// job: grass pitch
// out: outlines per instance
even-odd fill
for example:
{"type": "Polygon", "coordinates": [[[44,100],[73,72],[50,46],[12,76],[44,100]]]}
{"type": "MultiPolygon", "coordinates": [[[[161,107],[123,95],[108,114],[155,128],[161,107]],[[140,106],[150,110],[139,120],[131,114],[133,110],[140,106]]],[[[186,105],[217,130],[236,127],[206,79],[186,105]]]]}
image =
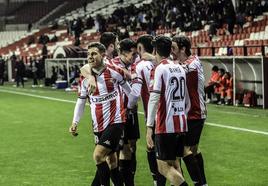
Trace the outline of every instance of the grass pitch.
{"type": "MultiPolygon", "coordinates": [[[[94,143],[90,121],[90,113],[89,108],[86,109],[83,117],[79,125],[79,137],[72,137],[68,132],[68,128],[71,124],[76,98],[76,94],[72,92],[65,92],[61,90],[52,90],[48,88],[13,88],[10,84],[0,88],[0,126],[1,132],[0,139],[0,185],[7,186],[21,186],[25,185],[44,186],[78,186],[89,185],[94,175],[96,169],[92,156],[94,147],[94,143]]],[[[211,186],[267,186],[268,180],[268,111],[259,109],[249,109],[239,107],[208,105],[208,118],[202,134],[200,146],[205,162],[205,166],[208,183],[211,186]],[[230,126],[234,128],[225,128],[230,126]]],[[[147,162],[145,139],[145,127],[143,115],[139,115],[140,122],[141,138],[138,142],[137,156],[138,164],[135,181],[137,186],[153,186],[147,162]]],[[[185,176],[188,183],[192,184],[184,168],[185,176]]],[[[142,111],[142,107],[138,108],[142,111]]]]}

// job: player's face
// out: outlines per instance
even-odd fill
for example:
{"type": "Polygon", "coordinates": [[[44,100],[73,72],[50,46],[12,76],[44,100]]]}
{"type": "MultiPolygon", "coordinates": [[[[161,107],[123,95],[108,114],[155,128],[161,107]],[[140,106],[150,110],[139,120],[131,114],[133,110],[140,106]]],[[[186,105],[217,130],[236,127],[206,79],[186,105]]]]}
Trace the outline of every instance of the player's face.
{"type": "Polygon", "coordinates": [[[172,55],[174,60],[177,60],[178,59],[179,49],[176,42],[172,42],[171,52],[171,56],[172,55]]]}
{"type": "Polygon", "coordinates": [[[88,50],[88,55],[87,60],[88,58],[88,63],[91,67],[92,68],[96,68],[100,66],[101,66],[102,62],[103,56],[100,52],[98,48],[94,47],[90,48],[88,50]]]}
{"type": "Polygon", "coordinates": [[[129,64],[131,64],[135,61],[137,54],[136,50],[137,49],[133,48],[130,50],[132,51],[126,52],[123,53],[124,61],[125,62],[129,64]]]}

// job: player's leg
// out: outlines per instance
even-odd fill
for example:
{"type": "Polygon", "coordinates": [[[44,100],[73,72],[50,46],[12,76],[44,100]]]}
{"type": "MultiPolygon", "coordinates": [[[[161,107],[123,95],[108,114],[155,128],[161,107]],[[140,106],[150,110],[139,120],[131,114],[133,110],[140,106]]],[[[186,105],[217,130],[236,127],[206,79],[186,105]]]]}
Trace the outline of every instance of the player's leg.
{"type": "Polygon", "coordinates": [[[201,183],[204,185],[206,185],[206,180],[204,167],[204,163],[203,158],[201,152],[198,152],[198,146],[200,139],[201,135],[205,120],[203,119],[199,119],[201,120],[188,120],[188,131],[186,135],[185,148],[188,149],[190,148],[190,150],[192,153],[199,168],[200,173],[202,181],[201,183]]]}
{"type": "Polygon", "coordinates": [[[176,157],[178,154],[178,148],[177,150],[178,145],[177,138],[177,134],[156,134],[155,137],[155,145],[156,155],[157,161],[158,171],[170,181],[172,185],[176,186],[181,185],[187,185],[180,171],[177,170],[178,165],[176,165],[176,157]]]}
{"type": "Polygon", "coordinates": [[[160,173],[166,177],[174,186],[186,186],[188,185],[185,181],[182,175],[175,167],[175,160],[161,160],[157,159],[157,163],[158,167],[160,173]]]}
{"type": "Polygon", "coordinates": [[[140,137],[138,118],[138,117],[137,113],[131,113],[133,114],[128,114],[127,118],[127,122],[125,126],[125,130],[124,143],[123,149],[120,152],[119,160],[119,164],[120,168],[119,169],[122,174],[124,181],[125,184],[130,186],[134,185],[134,180],[136,169],[137,164],[136,157],[136,142],[140,137]]]}
{"type": "Polygon", "coordinates": [[[108,186],[110,185],[110,170],[108,165],[106,161],[107,154],[108,155],[111,151],[111,149],[108,149],[108,148],[101,145],[96,145],[95,150],[94,148],[93,159],[95,160],[97,168],[97,170],[99,177],[101,185],[108,186]]]}
{"type": "Polygon", "coordinates": [[[115,152],[113,153],[112,153],[108,156],[106,160],[108,164],[110,169],[110,173],[111,179],[114,185],[115,186],[123,186],[123,178],[121,176],[120,171],[119,173],[118,160],[117,153],[115,152]]]}
{"type": "Polygon", "coordinates": [[[194,184],[194,185],[198,186],[199,185],[203,185],[203,183],[202,179],[201,174],[198,163],[195,157],[192,152],[191,153],[190,147],[186,146],[188,147],[184,147],[184,155],[183,160],[186,166],[188,172],[194,184]]]}
{"type": "Polygon", "coordinates": [[[136,157],[137,141],[140,137],[139,122],[138,118],[138,114],[139,113],[135,112],[131,114],[129,120],[130,118],[132,124],[130,129],[131,129],[132,132],[131,133],[129,136],[129,138],[128,142],[130,146],[131,154],[131,169],[133,177],[133,181],[134,180],[135,172],[136,172],[137,162],[136,157]]]}
{"type": "Polygon", "coordinates": [[[98,171],[96,170],[94,178],[91,184],[91,186],[100,186],[101,185],[98,171]]]}
{"type": "MultiPolygon", "coordinates": [[[[160,173],[158,170],[156,158],[156,153],[155,148],[151,149],[152,148],[147,147],[147,159],[151,173],[151,174],[153,178],[154,184],[156,186],[165,186],[166,182],[166,178],[161,174],[160,173]]],[[[155,140],[155,136],[153,133],[152,138],[154,140],[155,140]]]]}
{"type": "Polygon", "coordinates": [[[126,143],[123,145],[123,149],[120,151],[119,160],[119,169],[124,181],[125,185],[134,186],[134,175],[132,171],[131,164],[131,159],[132,153],[130,149],[130,147],[128,143],[126,143]]]}
{"type": "Polygon", "coordinates": [[[118,175],[118,171],[114,168],[118,167],[116,151],[117,151],[123,134],[123,124],[114,124],[109,126],[103,131],[103,132],[96,146],[94,153],[94,158],[96,162],[98,169],[98,176],[99,174],[101,184],[108,184],[110,179],[110,168],[112,168],[112,172],[113,176],[118,176],[118,179],[115,179],[114,185],[119,186],[123,185],[122,181],[118,175]],[[108,166],[107,159],[109,163],[109,165],[108,166]]]}
{"type": "Polygon", "coordinates": [[[147,158],[148,162],[152,177],[153,177],[154,183],[155,186],[165,186],[166,182],[166,178],[161,174],[160,173],[158,170],[157,163],[156,159],[155,150],[151,149],[147,149],[147,158]]]}

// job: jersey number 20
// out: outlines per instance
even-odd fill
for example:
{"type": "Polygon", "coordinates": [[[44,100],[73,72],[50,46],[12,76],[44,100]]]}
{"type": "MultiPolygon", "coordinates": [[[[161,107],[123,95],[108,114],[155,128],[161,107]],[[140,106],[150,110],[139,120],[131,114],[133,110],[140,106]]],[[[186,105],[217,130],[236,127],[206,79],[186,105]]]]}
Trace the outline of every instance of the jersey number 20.
{"type": "Polygon", "coordinates": [[[170,81],[170,85],[173,87],[174,87],[171,91],[172,98],[174,101],[177,100],[183,100],[185,96],[185,79],[184,77],[180,77],[179,79],[176,77],[171,77],[170,81]]]}

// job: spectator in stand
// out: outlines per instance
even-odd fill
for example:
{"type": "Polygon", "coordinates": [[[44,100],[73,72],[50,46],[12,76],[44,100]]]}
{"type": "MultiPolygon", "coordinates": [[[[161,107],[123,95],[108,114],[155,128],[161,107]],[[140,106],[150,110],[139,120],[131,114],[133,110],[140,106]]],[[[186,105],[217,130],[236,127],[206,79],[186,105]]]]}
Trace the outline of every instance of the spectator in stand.
{"type": "Polygon", "coordinates": [[[47,58],[48,52],[46,44],[43,44],[42,51],[42,55],[43,59],[46,59],[47,58]]]}
{"type": "Polygon", "coordinates": [[[225,20],[228,25],[228,30],[230,34],[233,34],[233,31],[235,22],[236,16],[233,4],[231,4],[233,3],[229,1],[224,8],[224,12],[225,20]]]}
{"type": "Polygon", "coordinates": [[[24,86],[24,82],[25,66],[22,58],[20,58],[16,63],[15,67],[16,77],[16,86],[18,87],[20,86],[20,82],[23,88],[24,86]]]}
{"type": "Polygon", "coordinates": [[[85,26],[87,29],[91,29],[94,25],[94,19],[89,15],[87,15],[85,26]]]}
{"type": "Polygon", "coordinates": [[[32,26],[33,26],[31,22],[30,24],[29,22],[27,30],[29,32],[31,32],[32,26]]]}
{"type": "Polygon", "coordinates": [[[238,13],[237,11],[236,20],[236,24],[241,28],[239,29],[243,29],[243,26],[245,23],[246,22],[245,15],[244,13],[239,11],[238,13]]]}
{"type": "Polygon", "coordinates": [[[219,68],[217,66],[213,66],[212,71],[212,73],[207,86],[205,88],[205,92],[207,96],[207,98],[206,103],[210,103],[212,98],[212,94],[214,93],[214,89],[217,84],[218,81],[220,76],[218,70],[219,72],[219,68]]]}
{"type": "Polygon", "coordinates": [[[0,85],[4,85],[4,80],[5,66],[5,62],[1,55],[0,56],[0,85]]]}
{"type": "Polygon", "coordinates": [[[58,40],[58,38],[55,33],[54,35],[51,39],[50,42],[57,42],[58,40]]]}

